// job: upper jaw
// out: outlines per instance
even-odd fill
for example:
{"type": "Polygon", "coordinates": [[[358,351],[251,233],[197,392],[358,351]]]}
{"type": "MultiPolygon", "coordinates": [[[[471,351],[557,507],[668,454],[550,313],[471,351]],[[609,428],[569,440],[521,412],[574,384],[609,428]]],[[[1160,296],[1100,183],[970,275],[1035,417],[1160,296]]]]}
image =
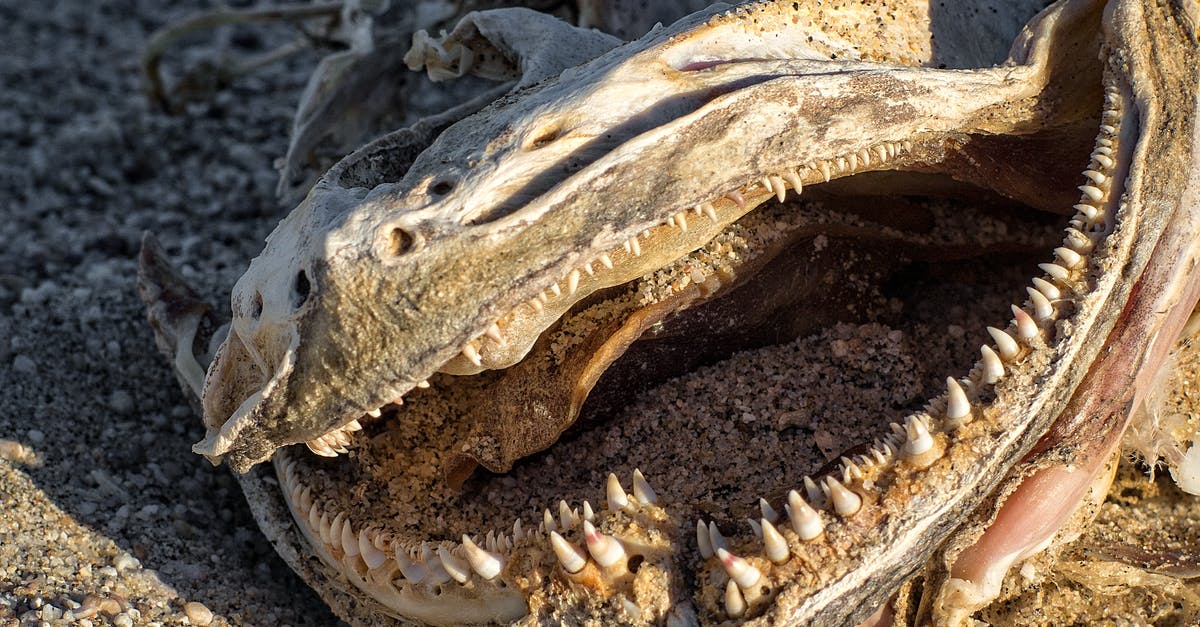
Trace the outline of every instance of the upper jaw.
{"type": "MultiPolygon", "coordinates": [[[[454,192],[439,203],[414,197],[433,181],[417,167],[404,178],[412,188],[373,194],[338,187],[338,175],[360,157],[356,153],[326,176],[301,207],[282,222],[235,292],[235,321],[228,341],[211,367],[204,395],[208,436],[196,449],[241,471],[266,458],[278,446],[310,440],[398,398],[442,367],[472,371],[457,355],[499,319],[584,266],[676,215],[740,189],[749,194],[764,176],[837,157],[872,152],[885,143],[921,139],[909,167],[938,169],[948,138],[1033,131],[1055,123],[1066,107],[1048,108],[1036,99],[1063,58],[1035,40],[1014,53],[1027,64],[966,73],[862,64],[803,61],[732,62],[697,70],[668,72],[672,86],[699,79],[703,89],[686,88],[694,102],[680,109],[670,89],[659,95],[664,105],[646,107],[627,131],[577,173],[567,175],[511,214],[478,226],[431,220],[453,205],[454,192]],[[298,273],[305,273],[311,295],[294,311],[279,286],[294,286],[298,273]],[[406,255],[389,255],[386,240],[399,229],[423,247],[406,255]],[[869,120],[868,124],[829,124],[826,118],[832,92],[840,120],[869,120]],[[257,307],[270,323],[247,324],[245,310],[257,307]],[[648,172],[645,163],[664,164],[648,172]]],[[[521,107],[511,104],[488,117],[470,118],[453,127],[422,156],[423,163],[437,163],[439,151],[461,153],[457,139],[492,136],[521,122],[521,107]]],[[[1034,31],[1070,32],[1072,23],[1095,19],[1085,3],[1037,22],[1034,31]]],[[[610,72],[620,54],[633,55],[627,64],[636,67],[657,51],[636,45],[604,56],[594,63],[610,72]]],[[[529,99],[571,103],[572,85],[559,80],[532,92],[529,99]]],[[[750,202],[729,207],[728,222],[770,194],[760,194],[750,202]]],[[[488,181],[465,180],[458,187],[475,198],[488,181]]],[[[585,97],[591,96],[588,72],[580,69],[585,97]]],[[[539,330],[523,335],[530,346],[539,330]]],[[[534,108],[534,123],[546,107],[534,108]]],[[[1064,88],[1068,102],[1078,95],[1064,88]]]]}

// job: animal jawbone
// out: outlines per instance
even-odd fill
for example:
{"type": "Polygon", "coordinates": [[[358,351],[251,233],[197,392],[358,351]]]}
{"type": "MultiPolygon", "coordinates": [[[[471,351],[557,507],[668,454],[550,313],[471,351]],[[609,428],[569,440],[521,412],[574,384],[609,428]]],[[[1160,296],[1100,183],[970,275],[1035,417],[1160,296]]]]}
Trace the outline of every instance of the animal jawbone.
{"type": "MultiPolygon", "coordinates": [[[[1150,151],[1189,155],[1170,143],[1195,136],[1189,121],[1164,115],[1166,103],[1195,102],[1169,93],[1194,94],[1194,75],[1145,74],[1157,66],[1146,50],[1181,35],[1168,17],[1126,1],[1105,10],[1100,86],[1063,88],[1046,50],[1030,44],[1027,76],[1011,68],[987,86],[1043,81],[1027,92],[1015,88],[935,129],[903,127],[817,159],[730,165],[735,178],[682,193],[676,188],[649,193],[655,209],[571,251],[465,327],[412,382],[385,380],[369,404],[390,414],[384,422],[339,416],[337,426],[307,443],[323,460],[281,448],[273,461],[288,511],[312,553],[390,615],[437,624],[542,620],[849,622],[865,619],[951,538],[935,620],[960,618],[991,598],[982,580],[996,559],[986,528],[997,520],[1020,519],[1021,481],[1005,477],[1051,477],[1065,454],[1088,470],[1078,494],[1102,468],[1122,428],[1120,409],[1137,382],[1117,377],[1161,358],[1162,342],[1174,338],[1197,300],[1195,283],[1177,269],[1196,257],[1194,204],[1179,196],[1195,163],[1166,176],[1146,157],[1150,151]],[[1043,206],[1002,163],[979,167],[980,156],[1013,154],[993,133],[1060,140],[1097,117],[1099,125],[1062,240],[1039,262],[1025,257],[1008,268],[1040,268],[1008,322],[986,327],[986,341],[930,401],[879,404],[885,419],[858,435],[873,441],[814,474],[811,463],[758,462],[747,448],[726,451],[725,465],[679,469],[681,480],[647,452],[679,460],[697,440],[662,432],[670,411],[646,417],[630,397],[628,370],[655,363],[667,377],[767,340],[730,331],[726,345],[710,350],[679,338],[788,285],[794,299],[738,323],[776,331],[773,342],[811,335],[840,322],[879,326],[879,337],[929,339],[929,318],[896,316],[896,286],[937,292],[957,265],[982,266],[1044,244],[1047,221],[994,192],[1043,206]],[[778,312],[829,292],[850,315],[814,314],[809,327],[778,316],[778,312]],[[947,190],[941,171],[973,186],[950,185],[950,195],[894,195],[906,171],[921,185],[947,190]],[[614,413],[613,422],[573,425],[591,398],[594,413],[614,413]],[[521,510],[572,493],[530,520],[521,510]],[[1134,332],[1161,339],[1154,347],[1136,347],[1127,338],[1134,332]],[[1092,96],[1101,110],[1080,116],[1071,106],[1092,96]],[[428,379],[397,406],[395,387],[428,379]],[[889,215],[880,197],[913,209],[906,216],[889,215]],[[1020,218],[977,210],[979,203],[1004,206],[1020,218]],[[952,537],[956,528],[982,507],[990,512],[952,537]],[[863,199],[863,189],[887,184],[889,195],[863,199]],[[511,476],[471,475],[476,463],[511,476]],[[748,532],[728,511],[749,509],[748,532]],[[655,490],[636,467],[654,468],[655,490]],[[923,275],[901,265],[936,268],[923,275]],[[1057,110],[1042,101],[1069,102],[1057,110]]],[[[1099,5],[1063,2],[1032,28],[1055,42],[1096,43],[1077,31],[1099,21],[1099,5]]],[[[744,412],[725,417],[753,436],[738,440],[714,432],[715,443],[778,437],[778,424],[744,412]]],[[[736,357],[662,387],[695,386],[736,368],[736,357]]],[[[1044,544],[1045,535],[994,550],[1010,561],[1044,544]]],[[[972,321],[1009,287],[973,292],[983,303],[961,318],[972,321]]],[[[653,139],[703,126],[703,108],[653,139]]],[[[690,415],[691,429],[712,429],[722,421],[690,415]]],[[[1057,171],[1058,154],[1028,170],[1057,171]]]]}

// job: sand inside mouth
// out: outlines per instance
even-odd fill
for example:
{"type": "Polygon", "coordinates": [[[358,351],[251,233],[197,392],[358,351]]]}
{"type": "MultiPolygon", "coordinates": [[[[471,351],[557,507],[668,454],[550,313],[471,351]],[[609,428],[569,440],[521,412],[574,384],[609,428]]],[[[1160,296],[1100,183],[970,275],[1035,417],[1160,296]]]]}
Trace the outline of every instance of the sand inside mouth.
{"type": "MultiPolygon", "coordinates": [[[[329,460],[302,453],[292,457],[303,467],[314,498],[329,511],[345,512],[356,530],[370,526],[412,540],[458,540],[463,535],[510,529],[518,517],[526,528],[536,528],[544,507],[557,514],[560,499],[577,508],[587,499],[597,509],[604,504],[604,480],[611,471],[626,480],[635,467],[644,472],[679,526],[677,546],[692,547],[695,519],[713,520],[730,531],[748,532],[746,518],[758,519],[759,496],[779,504],[781,495],[853,447],[869,443],[944,389],[945,376],[967,371],[979,356],[979,346],[988,341],[984,326],[1002,324],[1031,274],[1061,237],[1061,218],[1032,215],[1022,207],[982,208],[975,201],[905,199],[906,210],[922,217],[920,230],[931,246],[954,253],[941,260],[910,261],[892,247],[847,249],[819,275],[831,289],[844,289],[852,282],[868,282],[870,297],[844,319],[791,341],[746,351],[656,386],[619,405],[607,403],[602,379],[595,402],[585,406],[581,420],[548,450],[522,460],[502,476],[479,470],[458,491],[446,484],[444,472],[450,459],[472,445],[469,421],[461,420],[465,407],[483,395],[494,394],[498,376],[435,377],[430,388],[407,396],[403,407],[366,426],[345,457],[329,460]],[[874,284],[880,267],[900,267],[881,285],[874,284]],[[972,256],[963,251],[992,249],[972,256]]],[[[809,199],[761,207],[743,227],[763,228],[803,216],[870,228],[870,211],[851,214],[830,210],[825,200],[809,199]]],[[[814,257],[843,243],[824,234],[802,238],[797,245],[814,257]]],[[[884,213],[898,206],[896,199],[872,199],[884,213]]],[[[618,387],[636,380],[636,369],[624,368],[618,387]]]]}

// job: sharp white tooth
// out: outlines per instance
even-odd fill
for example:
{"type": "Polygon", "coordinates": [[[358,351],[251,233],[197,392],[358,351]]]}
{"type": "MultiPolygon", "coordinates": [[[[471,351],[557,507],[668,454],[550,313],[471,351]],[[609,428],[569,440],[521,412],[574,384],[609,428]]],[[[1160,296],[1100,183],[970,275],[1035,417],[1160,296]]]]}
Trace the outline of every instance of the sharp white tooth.
{"type": "Polygon", "coordinates": [[[632,245],[630,240],[626,240],[623,244],[624,251],[628,254],[632,254],[632,245]]]}
{"type": "Polygon", "coordinates": [[[809,502],[818,503],[822,500],[824,495],[816,483],[810,477],[806,476],[803,480],[803,482],[809,502]]]}
{"type": "Polygon", "coordinates": [[[1116,135],[1117,130],[1114,126],[1106,124],[1099,125],[1100,130],[1105,133],[1111,135],[1116,135]]]}
{"type": "Polygon", "coordinates": [[[758,521],[751,519],[745,519],[751,528],[755,536],[760,539],[762,538],[762,529],[758,521]]]}
{"type": "Polygon", "coordinates": [[[332,525],[328,513],[322,510],[316,529],[318,530],[319,536],[323,544],[331,546],[333,545],[332,536],[332,525]]]}
{"type": "Polygon", "coordinates": [[[846,478],[845,480],[848,481],[852,478],[857,479],[861,479],[863,475],[862,471],[850,458],[843,456],[840,459],[841,464],[845,472],[846,478]]]}
{"type": "Polygon", "coordinates": [[[307,521],[310,529],[319,532],[321,511],[315,506],[310,506],[307,511],[307,521]]]}
{"type": "Polygon", "coordinates": [[[374,418],[379,418],[381,415],[381,408],[375,408],[377,409],[370,410],[364,413],[374,418]]]}
{"type": "Polygon", "coordinates": [[[316,455],[326,457],[336,457],[337,453],[330,448],[323,438],[323,436],[306,442],[307,448],[316,455]]]}
{"type": "Polygon", "coordinates": [[[871,154],[869,149],[865,149],[860,150],[858,154],[858,160],[862,167],[866,168],[870,166],[871,162],[871,154]]]}
{"type": "Polygon", "coordinates": [[[1057,280],[1065,281],[1069,278],[1070,274],[1069,270],[1057,264],[1049,263],[1041,263],[1037,266],[1048,275],[1057,280]]]}
{"type": "MultiPolygon", "coordinates": [[[[839,157],[836,162],[838,170],[841,172],[845,172],[851,166],[848,162],[846,157],[839,157]]],[[[850,160],[852,160],[855,167],[857,166],[857,160],[854,154],[850,155],[850,160]]]]}
{"type": "Polygon", "coordinates": [[[630,248],[630,252],[635,256],[639,256],[643,253],[637,235],[629,240],[630,248]]]}
{"type": "Polygon", "coordinates": [[[1034,313],[1039,320],[1046,321],[1054,319],[1054,309],[1052,303],[1039,291],[1031,287],[1027,287],[1026,290],[1030,297],[1030,301],[1034,309],[1034,313]]]}
{"type": "Polygon", "coordinates": [[[354,531],[350,520],[343,520],[340,537],[343,550],[347,556],[353,557],[360,554],[358,536],[354,531]]]}
{"type": "Polygon", "coordinates": [[[550,285],[549,289],[551,293],[552,293],[554,297],[560,297],[562,294],[562,290],[558,283],[555,282],[550,285]]]}
{"type": "MultiPolygon", "coordinates": [[[[416,384],[416,388],[426,389],[430,387],[430,383],[426,380],[422,380],[416,384]]],[[[398,405],[399,396],[396,402],[398,405]]]]}
{"type": "Polygon", "coordinates": [[[987,330],[997,345],[998,351],[1001,358],[1007,361],[1011,361],[1017,357],[1020,349],[1016,341],[1005,331],[991,327],[987,327],[987,330]]]}
{"type": "Polygon", "coordinates": [[[503,344],[505,340],[504,336],[498,324],[492,323],[485,332],[486,336],[498,344],[503,344]]]}
{"type": "Polygon", "coordinates": [[[885,162],[889,157],[889,151],[885,146],[881,145],[877,145],[875,148],[878,158],[880,162],[885,162]]]}
{"type": "Polygon", "coordinates": [[[769,193],[774,193],[774,189],[773,184],[769,176],[765,176],[760,179],[760,183],[763,188],[769,193]]]}
{"type": "Polygon", "coordinates": [[[714,555],[714,551],[710,541],[709,529],[703,520],[697,520],[696,531],[696,539],[702,559],[709,559],[714,555]]]}
{"type": "Polygon", "coordinates": [[[772,522],[778,522],[779,518],[778,514],[769,503],[761,497],[759,501],[760,510],[762,514],[762,517],[772,522]]]}
{"type": "Polygon", "coordinates": [[[1092,201],[1097,202],[1103,199],[1104,195],[1100,189],[1091,185],[1082,185],[1077,188],[1092,201]]]}
{"type": "Polygon", "coordinates": [[[593,521],[594,523],[595,515],[593,509],[589,502],[585,500],[582,506],[582,516],[584,520],[593,521]]]}
{"type": "Polygon", "coordinates": [[[825,485],[828,489],[834,510],[838,514],[844,517],[848,517],[854,515],[861,509],[862,503],[861,497],[856,493],[847,488],[835,478],[831,476],[825,478],[825,485]]]}
{"type": "Polygon", "coordinates": [[[778,201],[782,202],[785,200],[787,192],[787,187],[782,177],[778,176],[770,176],[769,178],[772,185],[778,201]]]}
{"type": "Polygon", "coordinates": [[[718,549],[726,549],[729,548],[725,539],[714,522],[710,521],[708,526],[710,545],[715,552],[718,549]]]}
{"type": "Polygon", "coordinates": [[[677,223],[674,216],[670,216],[667,221],[667,225],[671,227],[676,227],[677,223]]]}
{"type": "Polygon", "coordinates": [[[823,161],[818,164],[818,168],[825,182],[829,182],[831,178],[831,169],[829,164],[827,161],[823,161]]]}
{"type": "Polygon", "coordinates": [[[363,561],[369,570],[373,570],[383,565],[387,560],[387,555],[382,551],[376,547],[370,534],[365,529],[359,532],[358,539],[358,545],[363,561]]]}
{"type": "Polygon", "coordinates": [[[1061,296],[1061,292],[1058,287],[1047,281],[1038,277],[1034,277],[1032,280],[1033,285],[1047,298],[1051,300],[1058,300],[1061,296]]]}
{"type": "Polygon", "coordinates": [[[902,449],[905,455],[909,457],[915,457],[924,454],[933,448],[934,442],[923,420],[921,420],[914,416],[910,416],[906,421],[906,439],[902,449]]]}
{"type": "Polygon", "coordinates": [[[354,432],[361,431],[362,427],[360,423],[355,419],[342,426],[342,430],[349,432],[354,432]]]}
{"type": "Polygon", "coordinates": [[[559,519],[561,527],[564,531],[568,530],[578,522],[578,518],[568,505],[565,500],[560,500],[558,505],[559,519]]]}
{"type": "Polygon", "coordinates": [[[1094,152],[1111,156],[1113,153],[1111,146],[1112,146],[1112,140],[1108,138],[1099,138],[1095,141],[1098,145],[1094,150],[1094,152]]]}
{"type": "Polygon", "coordinates": [[[479,547],[470,537],[464,534],[463,539],[464,551],[468,562],[473,570],[485,580],[493,579],[503,570],[504,562],[502,556],[479,547]]]}
{"type": "Polygon", "coordinates": [[[787,561],[791,555],[786,541],[772,523],[765,518],[760,521],[764,546],[764,551],[768,559],[774,563],[781,564],[787,561]]]}
{"type": "Polygon", "coordinates": [[[583,271],[589,276],[594,276],[595,272],[593,265],[593,262],[588,262],[583,265],[583,271]]]}
{"type": "Polygon", "coordinates": [[[1093,170],[1084,170],[1083,175],[1088,178],[1097,185],[1103,184],[1107,179],[1106,175],[1100,172],[1093,170]]]}
{"type": "Polygon", "coordinates": [[[743,208],[745,204],[744,198],[737,189],[726,194],[725,195],[728,199],[735,203],[739,208],[743,208]]]}
{"type": "Polygon", "coordinates": [[[717,223],[719,220],[714,206],[710,203],[702,203],[700,206],[705,215],[714,223],[717,223]]]}
{"type": "Polygon", "coordinates": [[[608,508],[613,511],[617,511],[627,508],[629,504],[628,498],[615,474],[610,473],[607,480],[606,489],[608,508]]]}
{"type": "Polygon", "coordinates": [[[626,597],[622,596],[621,598],[622,608],[632,622],[639,623],[643,613],[642,609],[633,601],[626,597]]]}
{"type": "Polygon", "coordinates": [[[612,537],[599,533],[590,522],[585,521],[583,526],[585,540],[589,552],[601,567],[608,567],[614,565],[625,556],[625,552],[619,541],[612,537]]]}
{"type": "Polygon", "coordinates": [[[742,617],[746,610],[746,602],[740,589],[731,578],[727,583],[724,596],[724,605],[727,616],[733,619],[737,619],[742,617]]]}
{"type": "Polygon", "coordinates": [[[1101,215],[1099,209],[1089,204],[1080,203],[1073,206],[1076,210],[1088,220],[1093,221],[1097,219],[1097,217],[1101,215]]]}
{"type": "Polygon", "coordinates": [[[468,343],[462,348],[462,355],[469,361],[476,366],[481,366],[482,364],[481,356],[477,350],[472,344],[468,343]]]}
{"type": "Polygon", "coordinates": [[[525,535],[522,522],[519,518],[514,522],[512,536],[513,534],[514,540],[518,541],[524,538],[525,535]]]}
{"type": "Polygon", "coordinates": [[[947,406],[947,418],[952,421],[957,421],[969,418],[971,411],[971,407],[964,391],[957,381],[951,377],[947,377],[947,384],[948,395],[947,406]]]}
{"type": "Polygon", "coordinates": [[[982,357],[984,382],[990,385],[997,383],[1005,374],[1004,366],[1000,358],[990,346],[984,345],[980,348],[982,357]]]}
{"type": "Polygon", "coordinates": [[[1059,247],[1054,249],[1055,253],[1067,268],[1074,268],[1080,266],[1084,258],[1076,252],[1066,247],[1059,247]]]}
{"type": "Polygon", "coordinates": [[[421,562],[413,560],[398,542],[394,547],[393,554],[401,573],[407,581],[413,584],[417,584],[424,580],[428,573],[427,569],[421,562]]]}
{"type": "Polygon", "coordinates": [[[802,192],[803,186],[801,177],[795,172],[788,172],[782,176],[799,196],[802,192]]]}
{"type": "Polygon", "coordinates": [[[557,525],[549,509],[545,509],[543,517],[543,525],[546,531],[553,531],[557,530],[557,525]]]}
{"type": "Polygon", "coordinates": [[[658,497],[646,480],[640,470],[636,469],[633,472],[633,491],[635,499],[643,504],[654,504],[658,502],[658,497]]]}
{"type": "Polygon", "coordinates": [[[686,233],[688,229],[688,225],[686,217],[686,212],[679,212],[675,217],[676,222],[678,227],[682,232],[686,233]]]}
{"type": "Polygon", "coordinates": [[[1091,156],[1093,160],[1095,160],[1097,164],[1107,169],[1112,169],[1115,163],[1109,156],[1102,154],[1096,153],[1091,156]]]}
{"type": "Polygon", "coordinates": [[[598,257],[599,262],[607,269],[611,270],[613,267],[613,262],[611,258],[608,254],[603,254],[598,257]]]}
{"type": "Polygon", "coordinates": [[[794,489],[788,492],[788,499],[786,507],[791,527],[801,540],[809,541],[814,539],[822,534],[824,525],[817,511],[810,506],[794,489]]]}
{"type": "Polygon", "coordinates": [[[582,551],[566,540],[554,530],[549,533],[552,547],[560,563],[565,571],[571,574],[579,572],[586,564],[587,559],[582,553],[582,551]]]}
{"type": "Polygon", "coordinates": [[[431,586],[439,585],[450,581],[452,577],[447,571],[439,556],[440,547],[436,552],[428,542],[422,542],[420,551],[421,557],[419,557],[427,570],[426,583],[431,586]]]}
{"type": "Polygon", "coordinates": [[[1035,337],[1039,334],[1040,330],[1033,318],[1021,308],[1013,305],[1011,306],[1016,325],[1018,337],[1024,340],[1029,340],[1035,337]]]}
{"type": "Polygon", "coordinates": [[[746,589],[754,587],[760,580],[762,576],[760,571],[745,560],[729,552],[723,548],[718,548],[715,552],[726,572],[739,588],[746,589]]]}
{"type": "Polygon", "coordinates": [[[437,555],[441,563],[447,574],[460,584],[465,584],[470,578],[470,566],[463,560],[455,555],[444,546],[437,547],[437,555]]]}
{"type": "Polygon", "coordinates": [[[1076,228],[1070,227],[1065,230],[1066,234],[1066,243],[1068,247],[1082,255],[1089,253],[1094,249],[1095,243],[1085,234],[1076,228]]]}
{"type": "Polygon", "coordinates": [[[572,270],[567,277],[567,291],[569,295],[574,295],[578,288],[581,275],[580,270],[572,270]]]}

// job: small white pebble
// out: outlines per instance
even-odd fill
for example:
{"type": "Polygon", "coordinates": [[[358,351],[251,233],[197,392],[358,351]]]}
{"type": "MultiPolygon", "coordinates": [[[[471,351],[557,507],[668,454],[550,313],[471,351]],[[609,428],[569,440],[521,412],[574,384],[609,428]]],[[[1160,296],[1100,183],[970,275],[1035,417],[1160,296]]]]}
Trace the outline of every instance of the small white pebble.
{"type": "Polygon", "coordinates": [[[114,561],[113,566],[120,572],[130,571],[140,567],[139,561],[135,558],[127,553],[119,554],[114,561]]]}
{"type": "Polygon", "coordinates": [[[1032,563],[1026,560],[1022,565],[1019,571],[1020,575],[1028,582],[1034,582],[1036,575],[1036,570],[1032,563]]]}
{"type": "Polygon", "coordinates": [[[183,608],[184,612],[192,624],[201,626],[202,627],[210,624],[214,617],[212,611],[203,604],[198,602],[187,602],[183,608]]]}
{"type": "Polygon", "coordinates": [[[132,617],[126,613],[121,613],[113,618],[113,624],[117,627],[133,627],[134,623],[132,617]]]}

